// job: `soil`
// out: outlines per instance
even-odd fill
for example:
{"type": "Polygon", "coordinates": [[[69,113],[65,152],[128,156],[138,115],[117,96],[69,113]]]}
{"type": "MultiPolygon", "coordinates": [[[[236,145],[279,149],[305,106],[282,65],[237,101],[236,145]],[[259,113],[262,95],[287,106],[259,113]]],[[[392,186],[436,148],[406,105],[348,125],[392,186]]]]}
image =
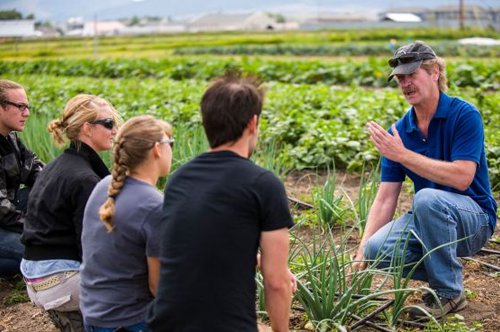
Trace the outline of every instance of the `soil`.
{"type": "MultiPolygon", "coordinates": [[[[495,332],[500,331],[500,291],[499,272],[473,261],[463,260],[464,270],[464,282],[468,297],[469,306],[459,313],[466,325],[472,328],[476,322],[483,325],[478,331],[489,332],[495,332]]],[[[5,304],[14,293],[20,293],[23,297],[23,291],[16,290],[16,284],[19,288],[19,281],[15,282],[0,281],[0,332],[57,332],[58,330],[52,323],[45,312],[32,304],[25,298],[25,302],[14,304],[5,304]]],[[[285,181],[288,193],[291,197],[306,203],[311,203],[311,193],[313,189],[324,183],[327,175],[314,172],[303,171],[289,174],[285,181]]],[[[347,195],[354,200],[357,196],[357,188],[359,188],[360,175],[354,175],[337,172],[336,181],[339,193],[347,195]]],[[[397,213],[407,210],[411,203],[411,188],[404,187],[397,213]]],[[[500,267],[500,255],[479,253],[474,258],[500,267]]],[[[291,325],[297,331],[305,331],[302,313],[293,311],[291,325]]],[[[491,241],[486,247],[498,251],[500,250],[500,244],[491,241]]],[[[498,227],[492,239],[498,241],[500,237],[500,231],[498,227]]],[[[413,280],[409,286],[419,286],[424,284],[413,280]]],[[[360,241],[355,235],[352,239],[353,247],[360,241]]],[[[301,230],[299,235],[307,238],[307,232],[301,230]]],[[[410,300],[416,302],[416,297],[410,300]]],[[[267,330],[262,326],[260,330],[267,330]]],[[[366,331],[362,327],[359,331],[366,331]]]]}

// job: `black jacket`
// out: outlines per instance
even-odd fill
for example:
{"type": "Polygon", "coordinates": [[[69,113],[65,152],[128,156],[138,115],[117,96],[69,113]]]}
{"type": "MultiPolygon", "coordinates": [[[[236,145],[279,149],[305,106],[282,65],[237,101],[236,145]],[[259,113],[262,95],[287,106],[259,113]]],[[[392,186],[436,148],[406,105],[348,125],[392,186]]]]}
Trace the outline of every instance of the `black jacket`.
{"type": "Polygon", "coordinates": [[[32,186],[37,176],[43,167],[43,163],[38,159],[34,153],[27,149],[18,137],[16,132],[12,132],[7,136],[0,135],[0,227],[11,231],[22,232],[22,224],[20,220],[22,216],[22,212],[16,208],[15,201],[19,187],[23,184],[28,187],[32,186]]]}
{"type": "Polygon", "coordinates": [[[47,165],[40,174],[31,191],[27,212],[24,218],[24,228],[21,240],[25,246],[25,259],[32,260],[67,259],[81,261],[81,233],[83,216],[86,203],[95,185],[110,172],[95,151],[82,142],[78,150],[73,142],[63,153],[47,165]]]}

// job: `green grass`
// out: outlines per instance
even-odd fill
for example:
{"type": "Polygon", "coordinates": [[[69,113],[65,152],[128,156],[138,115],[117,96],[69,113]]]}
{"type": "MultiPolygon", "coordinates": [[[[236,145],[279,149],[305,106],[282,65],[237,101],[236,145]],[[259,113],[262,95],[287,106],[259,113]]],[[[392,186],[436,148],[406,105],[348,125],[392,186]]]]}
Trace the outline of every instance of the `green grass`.
{"type": "Polygon", "coordinates": [[[13,279],[6,281],[0,279],[0,285],[7,285],[6,287],[11,289],[9,293],[8,293],[1,302],[5,305],[12,305],[20,303],[28,302],[30,301],[26,291],[26,286],[24,282],[20,276],[13,279]]]}

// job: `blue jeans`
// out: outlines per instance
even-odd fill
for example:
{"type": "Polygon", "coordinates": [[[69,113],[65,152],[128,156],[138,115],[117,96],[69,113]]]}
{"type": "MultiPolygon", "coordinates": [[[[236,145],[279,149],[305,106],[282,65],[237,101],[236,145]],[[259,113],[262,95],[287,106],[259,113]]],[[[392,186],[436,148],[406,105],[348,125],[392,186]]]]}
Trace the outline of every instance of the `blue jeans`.
{"type": "MultiPolygon", "coordinates": [[[[412,278],[429,282],[430,287],[440,296],[446,298],[455,298],[463,292],[463,268],[458,257],[470,256],[478,252],[491,236],[491,229],[489,225],[489,217],[474,200],[467,196],[435,189],[426,188],[417,192],[413,200],[412,211],[385,225],[376,232],[367,242],[365,248],[365,258],[371,260],[382,259],[376,263],[378,267],[385,268],[391,266],[391,260],[399,256],[407,264],[416,263],[428,252],[441,245],[448,244],[430,253],[423,259],[423,263],[417,266],[412,278]],[[412,230],[420,240],[413,235],[412,230]],[[405,244],[407,248],[403,251],[405,244]]],[[[405,275],[410,271],[412,267],[404,269],[405,275]]]]}
{"type": "Polygon", "coordinates": [[[20,263],[24,253],[24,247],[20,241],[21,234],[0,228],[0,278],[6,278],[11,277],[20,272],[19,267],[20,267],[20,263]]]}
{"type": "Polygon", "coordinates": [[[150,330],[145,322],[141,322],[133,325],[123,327],[111,328],[106,328],[88,325],[84,324],[85,331],[88,332],[142,332],[149,332],[150,330]]]}
{"type": "MultiPolygon", "coordinates": [[[[24,253],[24,247],[20,240],[21,234],[0,228],[0,278],[8,278],[20,273],[20,263],[24,253]]],[[[27,187],[18,190],[14,202],[13,202],[17,209],[25,213],[27,208],[29,195],[31,188],[27,187]]]]}

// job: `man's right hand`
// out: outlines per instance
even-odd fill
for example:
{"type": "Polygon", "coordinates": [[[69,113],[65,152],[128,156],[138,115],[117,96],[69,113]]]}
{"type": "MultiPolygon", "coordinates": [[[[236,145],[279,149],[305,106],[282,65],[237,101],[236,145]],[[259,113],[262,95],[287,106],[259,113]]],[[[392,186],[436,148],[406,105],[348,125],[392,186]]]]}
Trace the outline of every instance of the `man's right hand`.
{"type": "Polygon", "coordinates": [[[364,256],[363,251],[360,246],[356,255],[353,259],[352,270],[353,271],[351,272],[364,270],[367,266],[367,262],[365,260],[364,256]]]}

